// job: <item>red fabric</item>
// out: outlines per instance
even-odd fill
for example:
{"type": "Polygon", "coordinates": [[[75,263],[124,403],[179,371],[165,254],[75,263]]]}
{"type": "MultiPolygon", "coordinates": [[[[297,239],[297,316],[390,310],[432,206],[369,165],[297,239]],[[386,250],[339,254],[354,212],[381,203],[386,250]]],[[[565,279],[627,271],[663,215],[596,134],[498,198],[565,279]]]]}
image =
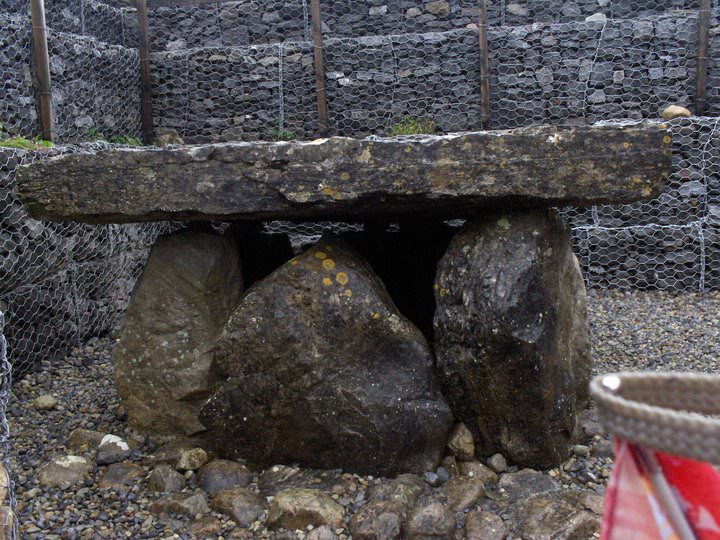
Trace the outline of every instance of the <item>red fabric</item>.
{"type": "MultiPolygon", "coordinates": [[[[635,447],[619,439],[616,443],[616,460],[606,496],[601,540],[673,540],[678,538],[664,510],[662,501],[658,496],[657,487],[652,484],[650,472],[646,468],[635,447]]],[[[698,540],[720,540],[720,474],[709,464],[654,451],[654,456],[662,471],[658,473],[669,486],[686,517],[698,540]]]]}
{"type": "Polygon", "coordinates": [[[709,464],[657,452],[656,458],[670,484],[675,487],[683,505],[683,509],[700,540],[720,540],[720,474],[709,464]]]}

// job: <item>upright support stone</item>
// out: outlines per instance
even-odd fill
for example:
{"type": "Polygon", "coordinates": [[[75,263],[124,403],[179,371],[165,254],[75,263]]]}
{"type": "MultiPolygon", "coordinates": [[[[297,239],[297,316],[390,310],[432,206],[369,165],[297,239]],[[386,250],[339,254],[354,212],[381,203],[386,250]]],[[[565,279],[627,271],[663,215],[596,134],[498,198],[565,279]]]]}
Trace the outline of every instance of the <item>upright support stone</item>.
{"type": "Polygon", "coordinates": [[[578,264],[572,252],[569,232],[557,215],[550,211],[496,213],[467,225],[453,240],[439,265],[436,287],[437,312],[434,318],[438,367],[447,397],[456,417],[467,425],[475,437],[479,455],[487,456],[500,451],[516,464],[535,467],[551,467],[567,457],[576,431],[576,410],[586,400],[590,369],[585,290],[578,264]]]}
{"type": "Polygon", "coordinates": [[[212,365],[214,341],[241,296],[242,278],[237,247],[232,239],[222,236],[188,231],[160,238],[154,247],[144,271],[135,289],[128,309],[127,320],[122,336],[114,351],[113,361],[119,393],[128,412],[130,422],[134,427],[154,434],[190,436],[205,430],[198,418],[198,412],[217,382],[212,365]]]}

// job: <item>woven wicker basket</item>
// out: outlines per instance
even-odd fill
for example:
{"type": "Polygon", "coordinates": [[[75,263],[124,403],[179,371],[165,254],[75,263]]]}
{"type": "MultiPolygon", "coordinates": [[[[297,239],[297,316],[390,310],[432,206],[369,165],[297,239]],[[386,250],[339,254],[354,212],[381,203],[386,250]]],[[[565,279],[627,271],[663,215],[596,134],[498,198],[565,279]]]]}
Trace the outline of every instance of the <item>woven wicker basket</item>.
{"type": "Polygon", "coordinates": [[[598,404],[601,422],[606,429],[621,438],[645,447],[697,460],[720,464],[720,376],[682,373],[659,373],[649,372],[631,373],[624,372],[596,377],[591,383],[589,391],[598,404]]]}

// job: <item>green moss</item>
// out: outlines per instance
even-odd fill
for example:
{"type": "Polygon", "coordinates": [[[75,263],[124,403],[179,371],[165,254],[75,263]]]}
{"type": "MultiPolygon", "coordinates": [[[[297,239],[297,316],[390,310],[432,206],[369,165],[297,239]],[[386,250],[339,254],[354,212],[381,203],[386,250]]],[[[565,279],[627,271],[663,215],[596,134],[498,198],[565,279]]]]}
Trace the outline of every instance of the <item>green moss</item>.
{"type": "Polygon", "coordinates": [[[435,133],[437,126],[436,122],[431,119],[410,117],[406,116],[399,122],[390,128],[388,132],[390,136],[412,135],[421,134],[431,134],[435,133]]]}
{"type": "Polygon", "coordinates": [[[40,148],[50,148],[54,145],[52,142],[37,138],[30,140],[23,137],[10,137],[0,139],[0,147],[27,150],[36,150],[40,148]]]}
{"type": "Polygon", "coordinates": [[[275,119],[275,126],[273,129],[269,130],[268,135],[271,140],[280,141],[287,141],[295,139],[294,133],[288,130],[281,128],[279,119],[275,119]]]}

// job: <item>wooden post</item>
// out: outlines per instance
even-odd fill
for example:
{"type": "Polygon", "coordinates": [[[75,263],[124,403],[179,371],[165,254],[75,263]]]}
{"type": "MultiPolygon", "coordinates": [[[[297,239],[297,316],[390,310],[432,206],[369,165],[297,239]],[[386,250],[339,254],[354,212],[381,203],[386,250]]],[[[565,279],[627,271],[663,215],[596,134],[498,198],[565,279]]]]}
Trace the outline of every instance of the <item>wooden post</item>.
{"type": "Polygon", "coordinates": [[[696,82],[695,105],[695,114],[699,116],[704,113],[706,102],[707,81],[708,67],[708,54],[709,26],[711,14],[711,0],[701,0],[701,4],[698,16],[698,41],[697,64],[696,82]]]}
{"type": "Polygon", "coordinates": [[[311,9],[314,61],[314,65],[316,81],[317,107],[320,135],[326,135],[328,131],[328,122],[326,92],[325,66],[324,61],[324,49],[321,23],[320,0],[311,0],[311,9]]]}
{"type": "Polygon", "coordinates": [[[34,61],[37,99],[40,125],[41,129],[41,136],[44,140],[53,141],[53,125],[51,83],[44,5],[44,0],[30,0],[34,61]]]}
{"type": "Polygon", "coordinates": [[[487,4],[486,0],[479,0],[478,30],[479,36],[479,43],[481,55],[480,75],[481,81],[481,104],[482,122],[483,128],[486,128],[490,118],[489,67],[489,57],[487,27],[487,4]]]}
{"type": "Polygon", "coordinates": [[[149,57],[148,26],[148,17],[147,0],[136,0],[136,4],[138,21],[138,45],[141,77],[142,129],[143,142],[146,144],[151,144],[153,139],[152,98],[152,94],[149,57]]]}

